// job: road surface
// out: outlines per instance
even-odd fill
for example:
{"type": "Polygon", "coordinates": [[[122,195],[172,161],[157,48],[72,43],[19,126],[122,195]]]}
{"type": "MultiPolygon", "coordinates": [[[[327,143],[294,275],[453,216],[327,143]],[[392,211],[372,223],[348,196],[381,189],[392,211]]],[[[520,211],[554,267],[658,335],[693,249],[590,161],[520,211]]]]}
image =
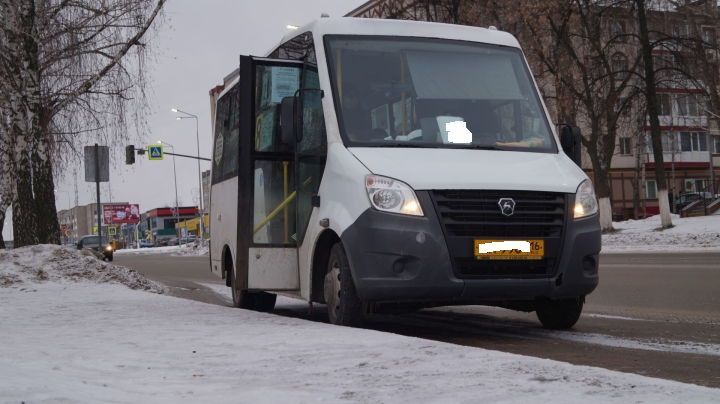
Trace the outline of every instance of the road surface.
{"type": "MultiPolygon", "coordinates": [[[[632,254],[602,255],[600,267],[601,280],[598,289],[588,297],[582,318],[572,331],[557,332],[542,329],[533,313],[520,313],[502,309],[472,306],[435,308],[409,314],[377,316],[368,324],[369,328],[406,335],[599,367],[720,388],[720,253],[632,254]]],[[[229,289],[208,271],[208,257],[178,257],[170,255],[117,255],[115,263],[136,269],[150,278],[168,285],[173,295],[215,304],[229,305],[229,289]]],[[[323,308],[316,306],[310,314],[306,303],[289,299],[280,299],[274,313],[317,321],[328,321],[323,308]]]]}

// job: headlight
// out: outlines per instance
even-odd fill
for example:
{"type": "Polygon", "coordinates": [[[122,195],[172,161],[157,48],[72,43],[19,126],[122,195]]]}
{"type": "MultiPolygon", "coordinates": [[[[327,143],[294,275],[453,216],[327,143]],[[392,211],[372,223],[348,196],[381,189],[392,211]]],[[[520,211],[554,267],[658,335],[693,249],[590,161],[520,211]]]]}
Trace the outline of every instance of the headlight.
{"type": "Polygon", "coordinates": [[[105,250],[109,252],[113,250],[112,246],[109,245],[105,247],[105,250]]]}
{"type": "Polygon", "coordinates": [[[575,199],[574,214],[574,218],[577,219],[589,216],[598,212],[598,205],[593,186],[590,180],[584,180],[579,186],[576,192],[575,199]]]}
{"type": "Polygon", "coordinates": [[[374,175],[367,175],[365,183],[367,194],[371,204],[375,209],[386,212],[396,213],[417,216],[423,216],[423,212],[415,193],[410,186],[400,181],[390,178],[374,175]]]}

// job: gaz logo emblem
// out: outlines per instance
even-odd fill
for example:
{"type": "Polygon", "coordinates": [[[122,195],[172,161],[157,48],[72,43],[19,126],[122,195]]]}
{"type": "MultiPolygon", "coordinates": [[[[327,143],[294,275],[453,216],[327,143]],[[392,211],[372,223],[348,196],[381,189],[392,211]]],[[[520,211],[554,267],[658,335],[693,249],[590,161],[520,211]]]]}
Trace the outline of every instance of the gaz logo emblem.
{"type": "Polygon", "coordinates": [[[501,213],[505,216],[512,216],[514,213],[515,205],[515,201],[511,198],[501,198],[498,202],[498,206],[500,207],[501,213]]]}

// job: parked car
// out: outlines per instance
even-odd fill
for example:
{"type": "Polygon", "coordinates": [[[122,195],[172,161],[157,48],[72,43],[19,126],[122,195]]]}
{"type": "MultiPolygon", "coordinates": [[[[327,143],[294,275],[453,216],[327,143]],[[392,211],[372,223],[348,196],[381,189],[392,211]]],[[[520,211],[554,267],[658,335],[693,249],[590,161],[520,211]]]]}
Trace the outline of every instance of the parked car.
{"type": "Polygon", "coordinates": [[[693,192],[689,193],[684,193],[679,195],[674,202],[676,212],[678,212],[693,202],[703,199],[709,200],[713,200],[713,195],[709,192],[693,192]]]}
{"type": "Polygon", "coordinates": [[[108,241],[104,236],[100,243],[98,235],[86,235],[79,240],[76,245],[79,250],[85,248],[90,249],[97,252],[102,254],[103,259],[109,261],[113,261],[114,255],[114,249],[112,245],[108,241]]]}
{"type": "Polygon", "coordinates": [[[139,241],[139,247],[142,248],[147,248],[154,247],[155,245],[155,243],[151,240],[143,239],[139,241]]]}
{"type": "Polygon", "coordinates": [[[197,237],[195,235],[189,234],[191,235],[184,236],[180,238],[180,243],[183,244],[194,243],[197,241],[197,237]]]}

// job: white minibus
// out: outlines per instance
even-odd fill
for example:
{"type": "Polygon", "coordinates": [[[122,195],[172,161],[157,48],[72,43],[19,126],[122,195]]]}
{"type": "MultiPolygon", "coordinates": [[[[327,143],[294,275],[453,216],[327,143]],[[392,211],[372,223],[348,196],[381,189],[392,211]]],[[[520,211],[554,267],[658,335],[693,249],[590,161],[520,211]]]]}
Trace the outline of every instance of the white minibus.
{"type": "Polygon", "coordinates": [[[585,298],[598,284],[598,257],[601,241],[596,199],[591,181],[579,167],[579,132],[572,127],[554,127],[517,40],[512,35],[495,29],[422,22],[347,18],[323,18],[290,34],[266,57],[241,56],[236,70],[211,92],[214,141],[210,211],[211,271],[227,281],[236,307],[265,311],[272,310],[278,294],[326,305],[330,323],[357,327],[370,313],[446,305],[489,305],[535,312],[545,328],[571,328],[580,316],[585,298]]]}

